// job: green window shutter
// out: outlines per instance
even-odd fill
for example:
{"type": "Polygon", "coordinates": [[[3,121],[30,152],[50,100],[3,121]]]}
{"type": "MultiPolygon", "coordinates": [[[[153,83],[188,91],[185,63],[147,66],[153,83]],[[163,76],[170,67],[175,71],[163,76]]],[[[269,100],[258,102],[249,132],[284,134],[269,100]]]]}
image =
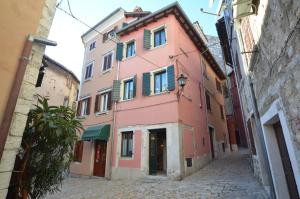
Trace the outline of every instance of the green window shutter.
{"type": "Polygon", "coordinates": [[[114,80],[113,82],[112,101],[117,102],[120,98],[120,84],[121,86],[120,80],[114,80]]]}
{"type": "Polygon", "coordinates": [[[126,27],[127,25],[128,27],[128,23],[124,22],[122,24],[122,28],[126,27]]]}
{"type": "Polygon", "coordinates": [[[174,69],[174,65],[172,65],[168,67],[167,69],[167,73],[168,89],[170,91],[175,90],[175,76],[174,69]]]}
{"type": "Polygon", "coordinates": [[[144,29],[144,32],[143,45],[145,49],[150,49],[151,47],[151,31],[146,29],[144,29]]]}
{"type": "Polygon", "coordinates": [[[136,97],[136,89],[137,79],[137,75],[135,75],[133,79],[133,98],[136,97]]]}
{"type": "Polygon", "coordinates": [[[149,96],[150,94],[150,74],[149,72],[147,73],[143,73],[143,88],[142,92],[143,96],[149,96]]]}
{"type": "Polygon", "coordinates": [[[122,61],[123,55],[123,43],[117,43],[117,47],[116,58],[118,61],[122,61]]]}

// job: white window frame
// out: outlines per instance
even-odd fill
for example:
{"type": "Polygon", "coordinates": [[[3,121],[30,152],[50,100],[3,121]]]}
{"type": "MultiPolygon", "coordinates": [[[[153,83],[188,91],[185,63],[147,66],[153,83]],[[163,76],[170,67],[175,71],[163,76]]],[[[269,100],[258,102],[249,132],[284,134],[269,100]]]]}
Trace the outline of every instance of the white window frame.
{"type": "Polygon", "coordinates": [[[132,77],[129,77],[125,79],[121,80],[121,86],[120,84],[121,88],[120,91],[121,101],[129,101],[134,99],[134,97],[129,99],[124,99],[124,95],[125,89],[124,88],[126,80],[127,81],[135,79],[134,78],[134,76],[130,76],[132,77]]]}
{"type": "Polygon", "coordinates": [[[84,76],[83,77],[84,81],[87,81],[92,79],[93,75],[94,65],[94,61],[90,62],[89,63],[85,65],[84,72],[84,76]],[[87,78],[84,77],[86,77],[87,67],[89,66],[92,65],[91,76],[87,78]]]}
{"type": "Polygon", "coordinates": [[[135,39],[131,39],[125,42],[124,43],[123,54],[123,58],[124,60],[129,59],[136,56],[137,52],[136,49],[137,43],[135,39]],[[131,43],[134,42],[134,48],[135,54],[131,56],[127,57],[127,46],[130,42],[131,43]]]}
{"type": "Polygon", "coordinates": [[[102,73],[105,73],[112,70],[114,58],[113,59],[114,53],[114,51],[110,51],[106,53],[102,56],[102,73]],[[111,65],[109,69],[104,70],[104,61],[106,56],[110,55],[110,53],[112,57],[111,61],[111,65]]]}
{"type": "Polygon", "coordinates": [[[96,113],[96,115],[99,115],[104,114],[109,112],[108,107],[108,93],[112,91],[112,88],[107,88],[109,89],[105,89],[98,91],[98,93],[96,94],[100,95],[100,104],[99,102],[100,107],[99,112],[96,113]],[[103,95],[105,94],[107,95],[106,104],[106,110],[104,110],[102,109],[103,105],[102,107],[103,104],[102,99],[102,95],[103,95]]]}
{"type": "Polygon", "coordinates": [[[87,97],[84,97],[80,99],[81,103],[81,107],[80,114],[81,117],[85,117],[87,114],[86,115],[87,105],[87,101],[89,97],[90,99],[90,96],[85,96],[87,97]]]}
{"type": "Polygon", "coordinates": [[[151,29],[151,49],[156,49],[164,46],[168,44],[168,41],[167,28],[166,24],[163,24],[163,25],[156,27],[153,29],[151,29]],[[155,33],[156,32],[162,29],[163,29],[165,30],[165,36],[166,40],[165,44],[164,44],[154,47],[155,33]]]}
{"type": "Polygon", "coordinates": [[[167,69],[168,67],[166,66],[161,68],[160,68],[156,70],[151,71],[150,74],[150,91],[151,89],[150,95],[157,95],[162,94],[168,92],[169,92],[168,89],[168,76],[167,69]],[[155,93],[155,74],[162,72],[163,71],[167,72],[166,73],[166,76],[167,86],[166,90],[165,90],[161,92],[155,93]]]}

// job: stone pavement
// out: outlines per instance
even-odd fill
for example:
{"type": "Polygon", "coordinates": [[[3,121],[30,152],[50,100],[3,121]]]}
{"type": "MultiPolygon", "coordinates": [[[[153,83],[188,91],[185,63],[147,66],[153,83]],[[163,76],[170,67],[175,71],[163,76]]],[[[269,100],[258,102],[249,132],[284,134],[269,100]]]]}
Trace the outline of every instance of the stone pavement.
{"type": "Polygon", "coordinates": [[[109,181],[99,178],[69,178],[64,181],[62,191],[51,196],[48,196],[47,199],[128,199],[149,199],[164,198],[172,199],[176,198],[181,199],[266,199],[267,197],[265,192],[261,186],[254,177],[250,169],[246,154],[242,151],[233,153],[225,158],[213,161],[213,162],[197,172],[181,181],[171,181],[161,177],[141,179],[134,181],[123,180],[115,181],[109,181]]]}

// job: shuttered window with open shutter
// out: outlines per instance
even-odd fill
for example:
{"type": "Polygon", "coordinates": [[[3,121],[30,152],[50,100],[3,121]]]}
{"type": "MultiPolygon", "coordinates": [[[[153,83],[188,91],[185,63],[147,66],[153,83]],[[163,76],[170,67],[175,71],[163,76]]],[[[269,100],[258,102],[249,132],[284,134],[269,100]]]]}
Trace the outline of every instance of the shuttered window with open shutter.
{"type": "Polygon", "coordinates": [[[146,29],[144,29],[144,32],[143,45],[145,49],[150,49],[151,47],[151,31],[146,29]]]}
{"type": "Polygon", "coordinates": [[[108,94],[108,100],[107,105],[107,109],[110,110],[112,109],[112,91],[109,91],[108,94]]]}
{"type": "Polygon", "coordinates": [[[151,91],[150,88],[150,74],[148,71],[147,73],[143,73],[143,85],[142,85],[143,87],[142,92],[143,96],[149,96],[151,91]]]}
{"type": "Polygon", "coordinates": [[[86,115],[89,115],[90,113],[91,101],[91,97],[89,97],[88,99],[87,97],[87,102],[86,111],[86,115]]]}
{"type": "Polygon", "coordinates": [[[117,49],[116,58],[118,61],[122,61],[123,55],[123,45],[124,47],[123,43],[117,43],[117,49]]]}
{"type": "Polygon", "coordinates": [[[168,67],[167,70],[167,76],[168,86],[168,90],[171,91],[175,90],[175,78],[174,65],[172,65],[168,67]]]}
{"type": "Polygon", "coordinates": [[[137,75],[135,75],[133,79],[133,98],[136,97],[136,93],[137,79],[137,75]]]}
{"type": "Polygon", "coordinates": [[[97,112],[99,112],[100,108],[100,103],[99,105],[100,99],[100,95],[98,95],[100,94],[96,95],[95,100],[95,105],[94,110],[95,114],[97,112]]]}
{"type": "Polygon", "coordinates": [[[120,97],[120,80],[114,80],[113,82],[112,101],[117,102],[115,101],[119,101],[120,97]]]}
{"type": "Polygon", "coordinates": [[[77,116],[80,116],[81,115],[82,101],[78,101],[77,112],[77,116]]]}

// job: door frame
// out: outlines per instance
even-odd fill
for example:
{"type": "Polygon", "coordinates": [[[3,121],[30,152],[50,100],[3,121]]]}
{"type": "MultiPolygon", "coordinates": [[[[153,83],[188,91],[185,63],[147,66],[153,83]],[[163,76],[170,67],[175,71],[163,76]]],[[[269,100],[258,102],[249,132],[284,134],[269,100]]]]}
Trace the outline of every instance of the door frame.
{"type": "Polygon", "coordinates": [[[288,192],[287,185],[283,168],[279,151],[277,144],[274,144],[275,140],[277,142],[273,126],[276,122],[280,122],[282,127],[283,134],[286,144],[289,156],[292,166],[297,187],[299,194],[300,186],[300,176],[294,149],[293,144],[291,137],[291,133],[288,127],[288,124],[284,113],[283,106],[281,99],[277,99],[272,103],[270,107],[267,111],[261,118],[261,122],[263,131],[263,135],[265,140],[268,157],[269,165],[270,163],[271,174],[273,179],[276,196],[279,198],[289,198],[288,192]],[[282,183],[285,183],[285,186],[282,186],[282,183]]]}
{"type": "Polygon", "coordinates": [[[209,139],[213,139],[211,140],[213,141],[209,140],[210,142],[209,141],[210,145],[210,150],[213,149],[213,154],[211,154],[212,161],[213,160],[217,158],[216,149],[215,151],[216,139],[216,135],[214,126],[209,124],[208,127],[208,129],[209,139]],[[211,138],[210,132],[210,128],[213,129],[212,136],[211,138]],[[211,141],[213,144],[213,146],[211,146],[211,141]]]}
{"type": "MultiPolygon", "coordinates": [[[[96,146],[96,142],[98,141],[102,142],[106,142],[105,160],[104,171],[104,176],[102,177],[106,177],[107,163],[107,157],[108,153],[107,155],[108,149],[108,141],[102,140],[93,140],[93,145],[92,143],[93,151],[92,155],[91,170],[91,175],[94,176],[95,162],[96,146]]],[[[99,177],[101,176],[96,176],[99,177]]]]}

